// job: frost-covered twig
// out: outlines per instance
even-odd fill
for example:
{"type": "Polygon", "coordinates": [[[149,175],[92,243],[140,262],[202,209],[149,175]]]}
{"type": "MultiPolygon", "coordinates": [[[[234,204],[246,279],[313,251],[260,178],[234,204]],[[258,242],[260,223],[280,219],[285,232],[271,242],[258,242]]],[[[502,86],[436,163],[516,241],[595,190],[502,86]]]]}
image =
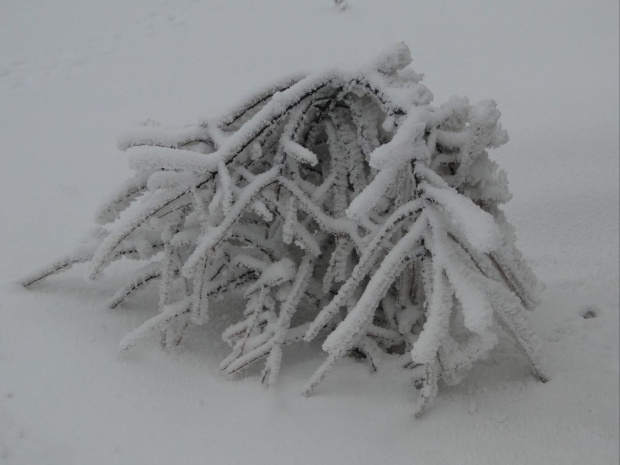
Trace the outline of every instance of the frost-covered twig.
{"type": "Polygon", "coordinates": [[[236,292],[246,301],[243,315],[222,334],[232,351],[220,366],[225,374],[237,373],[266,358],[261,380],[269,385],[276,383],[285,346],[322,337],[327,357],[306,385],[305,394],[311,393],[344,356],[364,357],[378,374],[384,357],[399,357],[401,364],[423,369],[416,416],[427,410],[436,396],[440,379],[449,384],[459,383],[477,361],[487,356],[497,342],[496,319],[508,329],[531,363],[533,372],[541,381],[547,380],[537,356],[536,339],[524,311],[535,306],[540,285],[515,246],[515,237],[499,206],[510,199],[506,177],[487,152],[507,142],[495,102],[488,100],[472,106],[465,98],[453,98],[439,108],[431,105],[432,95],[410,66],[411,54],[405,44],[395,44],[362,66],[287,77],[254,93],[222,115],[180,128],[166,128],[151,122],[119,139],[119,147],[126,152],[135,175],[112,194],[95,216],[101,227],[89,245],[23,279],[25,287],[80,263],[89,263],[88,278],[97,278],[111,262],[123,257],[146,262],[108,302],[112,309],[154,280],[159,282],[159,312],[127,335],[120,345],[125,350],[158,331],[166,348],[178,345],[187,326],[207,324],[214,302],[236,292]]]}

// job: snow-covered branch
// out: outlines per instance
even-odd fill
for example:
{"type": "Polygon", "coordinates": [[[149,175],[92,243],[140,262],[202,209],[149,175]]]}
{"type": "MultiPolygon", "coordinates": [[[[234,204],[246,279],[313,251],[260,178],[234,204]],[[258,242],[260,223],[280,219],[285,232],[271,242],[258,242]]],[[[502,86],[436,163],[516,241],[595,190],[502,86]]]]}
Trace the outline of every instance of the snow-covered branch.
{"type": "Polygon", "coordinates": [[[264,360],[262,380],[270,386],[277,381],[285,346],[321,337],[328,357],[311,378],[304,392],[309,395],[344,356],[364,358],[376,372],[383,358],[406,357],[406,366],[424,367],[415,414],[425,411],[438,393],[438,382],[458,383],[477,361],[487,356],[498,340],[497,325],[503,325],[529,360],[537,378],[547,380],[537,355],[537,344],[525,310],[535,306],[540,285],[515,246],[515,236],[500,207],[511,198],[505,174],[487,153],[508,141],[495,101],[487,100],[474,105],[456,96],[440,107],[431,106],[432,94],[412,69],[409,49],[401,42],[361,66],[287,77],[255,92],[223,114],[182,128],[167,128],[151,122],[118,140],[136,174],[112,193],[95,215],[100,227],[89,244],[24,278],[23,286],[29,286],[80,263],[88,263],[87,278],[96,279],[110,263],[123,257],[144,262],[107,303],[112,309],[159,282],[159,304],[157,314],[129,333],[120,344],[125,350],[158,331],[166,348],[179,344],[187,327],[208,323],[214,302],[236,292],[246,303],[243,315],[222,333],[232,352],[220,365],[224,373],[233,374],[264,360]]]}

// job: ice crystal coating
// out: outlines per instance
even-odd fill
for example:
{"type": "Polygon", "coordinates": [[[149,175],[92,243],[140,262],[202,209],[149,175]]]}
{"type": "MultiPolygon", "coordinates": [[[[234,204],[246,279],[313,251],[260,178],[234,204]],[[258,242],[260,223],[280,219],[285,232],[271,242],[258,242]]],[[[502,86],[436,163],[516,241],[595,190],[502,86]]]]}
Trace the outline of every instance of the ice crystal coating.
{"type": "Polygon", "coordinates": [[[507,328],[530,361],[537,378],[546,379],[536,355],[536,339],[529,326],[525,310],[535,307],[539,285],[514,245],[515,236],[499,206],[510,199],[505,175],[486,152],[509,141],[495,103],[490,99],[473,106],[467,99],[454,97],[439,107],[431,106],[432,94],[421,82],[422,76],[410,68],[411,56],[408,46],[399,42],[362,66],[287,78],[260,90],[219,117],[182,128],[167,128],[150,122],[118,140],[136,176],[120,186],[97,211],[96,222],[103,226],[89,244],[23,279],[25,287],[79,263],[88,263],[87,278],[96,279],[110,263],[123,257],[146,262],[108,302],[113,309],[151,282],[159,281],[159,313],[123,338],[121,348],[126,350],[154,332],[161,332],[164,346],[178,345],[187,326],[208,323],[211,303],[239,291],[247,303],[241,320],[224,331],[223,337],[233,350],[220,366],[229,375],[264,360],[262,381],[272,386],[278,379],[284,346],[321,337],[328,357],[311,378],[304,392],[310,394],[342,357],[353,355],[366,359],[374,370],[384,357],[401,357],[405,368],[424,367],[416,415],[425,411],[436,395],[440,378],[450,385],[459,382],[476,361],[486,357],[495,344],[498,322],[507,328]]]}

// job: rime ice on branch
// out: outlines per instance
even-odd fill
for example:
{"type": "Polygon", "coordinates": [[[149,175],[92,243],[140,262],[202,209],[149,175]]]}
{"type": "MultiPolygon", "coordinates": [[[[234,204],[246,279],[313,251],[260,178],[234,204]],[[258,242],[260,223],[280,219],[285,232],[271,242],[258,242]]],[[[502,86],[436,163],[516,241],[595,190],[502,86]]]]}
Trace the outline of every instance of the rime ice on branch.
{"type": "Polygon", "coordinates": [[[95,280],[111,262],[123,257],[146,262],[109,301],[113,309],[152,282],[159,282],[159,313],[125,336],[120,346],[125,350],[154,332],[161,332],[164,346],[178,345],[187,326],[208,323],[211,302],[238,291],[247,301],[242,319],[225,330],[223,337],[233,350],[221,365],[228,375],[263,362],[262,381],[271,385],[277,381],[284,348],[290,344],[322,338],[327,357],[305,387],[309,395],[342,357],[353,355],[366,359],[375,371],[384,357],[402,357],[404,368],[424,367],[416,413],[422,413],[437,395],[439,379],[450,385],[460,382],[475,362],[487,356],[497,342],[497,329],[501,324],[513,335],[540,380],[546,380],[536,354],[536,340],[530,328],[525,310],[535,307],[539,285],[514,245],[515,237],[499,206],[510,199],[506,177],[486,152],[507,142],[508,136],[499,123],[500,114],[492,100],[473,105],[463,98],[453,98],[440,107],[431,106],[432,94],[421,82],[422,76],[411,70],[409,49],[398,43],[364,66],[284,79],[259,91],[218,118],[171,130],[151,123],[120,139],[119,146],[126,151],[136,175],[120,187],[98,211],[96,221],[106,228],[94,238],[95,247],[81,249],[31,275],[22,283],[27,286],[78,263],[89,262],[88,277],[95,280]]]}

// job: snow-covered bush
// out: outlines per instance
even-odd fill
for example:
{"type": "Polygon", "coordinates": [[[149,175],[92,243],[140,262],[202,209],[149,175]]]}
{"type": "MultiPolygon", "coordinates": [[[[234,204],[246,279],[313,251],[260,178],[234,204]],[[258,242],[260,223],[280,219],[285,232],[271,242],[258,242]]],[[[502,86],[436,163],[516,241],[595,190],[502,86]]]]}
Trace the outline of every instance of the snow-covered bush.
{"type": "Polygon", "coordinates": [[[510,199],[505,175],[486,152],[507,142],[508,136],[498,122],[500,114],[492,100],[473,105],[463,98],[453,98],[439,108],[431,105],[432,95],[412,69],[409,49],[398,43],[366,66],[287,78],[257,92],[222,117],[175,130],[150,123],[119,141],[136,175],[120,187],[97,212],[98,231],[93,243],[31,275],[23,284],[27,286],[78,263],[88,262],[88,279],[96,279],[110,263],[123,257],[146,262],[109,301],[112,309],[153,280],[159,280],[159,313],[123,338],[120,346],[125,350],[153,332],[161,332],[164,346],[177,346],[187,326],[207,323],[211,302],[237,291],[247,300],[242,319],[222,334],[233,349],[221,366],[230,375],[264,359],[263,382],[273,384],[278,376],[284,346],[321,337],[328,357],[311,378],[304,393],[309,394],[343,356],[354,355],[366,359],[375,370],[382,357],[400,357],[404,368],[415,368],[421,393],[415,412],[421,413],[436,396],[438,381],[457,384],[477,360],[485,358],[496,343],[498,323],[508,328],[529,360],[538,379],[546,380],[535,355],[535,342],[524,311],[535,306],[538,283],[515,248],[513,231],[498,206],[510,199]]]}

